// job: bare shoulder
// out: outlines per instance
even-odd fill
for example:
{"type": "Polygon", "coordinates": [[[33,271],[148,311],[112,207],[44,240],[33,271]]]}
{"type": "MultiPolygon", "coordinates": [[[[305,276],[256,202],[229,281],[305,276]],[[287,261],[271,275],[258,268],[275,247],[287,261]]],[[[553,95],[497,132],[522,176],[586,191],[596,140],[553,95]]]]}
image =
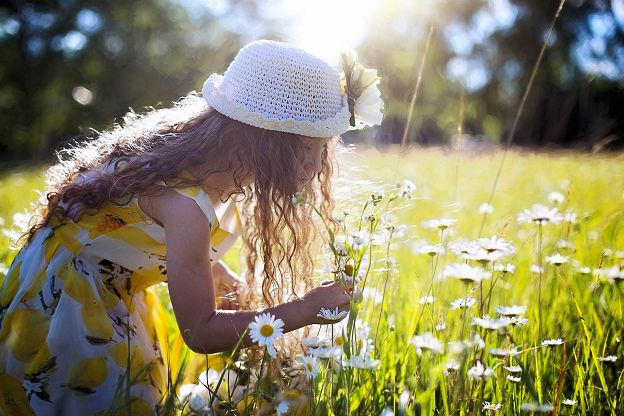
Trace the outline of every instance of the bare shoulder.
{"type": "Polygon", "coordinates": [[[171,189],[167,189],[154,195],[140,195],[138,199],[139,206],[143,212],[164,228],[186,228],[185,226],[201,227],[204,225],[210,228],[210,225],[202,210],[193,199],[171,189]]]}

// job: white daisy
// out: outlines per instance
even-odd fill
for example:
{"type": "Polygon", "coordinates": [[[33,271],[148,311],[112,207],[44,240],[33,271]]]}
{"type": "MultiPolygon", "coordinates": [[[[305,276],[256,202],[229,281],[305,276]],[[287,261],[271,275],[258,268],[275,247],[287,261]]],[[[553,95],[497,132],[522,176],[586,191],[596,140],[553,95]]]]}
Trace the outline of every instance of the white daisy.
{"type": "Polygon", "coordinates": [[[492,348],[489,350],[490,354],[491,354],[495,356],[504,357],[513,356],[519,354],[517,347],[514,347],[506,349],[496,348],[492,348]]]}
{"type": "Polygon", "coordinates": [[[418,302],[422,305],[426,304],[430,304],[434,303],[435,299],[435,297],[433,296],[424,296],[420,298],[419,298],[418,302]]]}
{"type": "Polygon", "coordinates": [[[598,357],[598,361],[603,362],[615,362],[617,361],[617,357],[614,355],[608,355],[610,356],[598,357]]]}
{"type": "Polygon", "coordinates": [[[474,267],[464,263],[453,263],[445,266],[442,275],[446,278],[455,278],[467,282],[474,282],[478,283],[484,280],[488,280],[491,276],[491,273],[487,271],[480,267],[474,267]]]}
{"type": "Polygon", "coordinates": [[[531,209],[525,209],[522,213],[518,214],[517,219],[518,223],[523,223],[532,222],[539,225],[545,225],[549,223],[557,224],[562,221],[562,217],[557,208],[549,208],[543,205],[539,204],[535,204],[531,209]]]}
{"type": "Polygon", "coordinates": [[[571,406],[575,405],[577,402],[577,400],[567,399],[562,400],[562,402],[563,405],[571,406]]]}
{"type": "Polygon", "coordinates": [[[499,271],[505,273],[512,273],[516,270],[514,265],[510,263],[504,264],[500,263],[496,263],[494,266],[494,271],[499,271]]]}
{"type": "Polygon", "coordinates": [[[444,230],[455,225],[457,221],[458,220],[446,218],[437,218],[439,219],[434,219],[428,220],[423,222],[423,226],[426,228],[444,230]]]}
{"type": "Polygon", "coordinates": [[[348,367],[359,369],[374,369],[380,364],[380,360],[375,360],[365,356],[353,355],[350,359],[345,361],[344,365],[348,367]]]}
{"type": "Polygon", "coordinates": [[[486,401],[483,403],[483,407],[482,409],[483,411],[487,411],[490,413],[494,413],[500,410],[502,406],[499,402],[499,404],[491,403],[486,401]]]}
{"type": "Polygon", "coordinates": [[[348,315],[347,311],[339,311],[339,307],[337,307],[333,310],[325,308],[321,308],[317,316],[318,317],[325,319],[329,321],[338,321],[342,319],[348,315]]]}
{"type": "Polygon", "coordinates": [[[475,298],[468,297],[466,298],[459,298],[451,302],[451,310],[468,308],[473,306],[476,302],[475,298]]]}
{"type": "Polygon", "coordinates": [[[527,306],[522,306],[514,305],[509,307],[505,306],[497,307],[496,310],[500,315],[507,316],[514,316],[521,315],[525,313],[527,309],[527,306]]]}
{"type": "Polygon", "coordinates": [[[439,254],[444,254],[444,247],[440,244],[430,245],[432,244],[426,244],[416,249],[419,254],[425,254],[430,256],[433,257],[439,254]]]}
{"type": "Polygon", "coordinates": [[[468,378],[472,379],[481,380],[486,380],[490,378],[494,373],[494,369],[484,367],[480,361],[477,361],[476,365],[468,370],[467,374],[468,378]]]}
{"type": "Polygon", "coordinates": [[[249,328],[250,330],[249,335],[253,342],[257,343],[260,346],[267,346],[270,356],[275,356],[275,352],[273,345],[276,339],[283,335],[283,329],[284,324],[283,320],[277,318],[273,315],[269,313],[265,313],[259,315],[254,318],[254,322],[250,323],[249,328]]]}
{"type": "Polygon", "coordinates": [[[507,375],[506,378],[511,381],[515,383],[517,383],[521,382],[521,377],[515,377],[511,375],[507,375]]]}
{"type": "Polygon", "coordinates": [[[508,325],[507,322],[500,319],[495,320],[485,316],[482,318],[472,318],[472,325],[476,325],[481,327],[487,330],[497,330],[502,328],[508,325]]]}
{"type": "Polygon", "coordinates": [[[432,351],[437,353],[442,354],[444,348],[442,342],[435,338],[431,332],[427,332],[422,335],[416,335],[412,337],[411,342],[416,348],[416,352],[420,355],[423,349],[432,351]]]}
{"type": "Polygon", "coordinates": [[[305,355],[300,358],[303,367],[306,373],[306,377],[309,379],[315,378],[318,374],[319,365],[316,357],[312,355],[305,355]]]}
{"type": "Polygon", "coordinates": [[[500,321],[505,323],[507,325],[512,325],[518,327],[520,327],[528,325],[528,319],[522,316],[501,316],[500,321]]]}
{"type": "Polygon", "coordinates": [[[563,194],[559,192],[555,191],[554,191],[549,194],[547,200],[548,198],[549,203],[553,204],[554,205],[558,205],[562,204],[565,200],[565,198],[563,194]]]}
{"type": "Polygon", "coordinates": [[[542,341],[540,345],[543,346],[555,346],[563,344],[565,342],[560,338],[556,338],[558,339],[547,339],[542,341]]]}
{"type": "Polygon", "coordinates": [[[565,263],[569,260],[569,257],[565,256],[560,255],[562,254],[556,253],[555,255],[546,257],[546,262],[547,262],[552,265],[559,266],[565,263]]]}
{"type": "Polygon", "coordinates": [[[494,208],[491,204],[487,203],[481,203],[478,209],[478,213],[482,215],[489,214],[493,213],[494,209],[494,208]]]}
{"type": "Polygon", "coordinates": [[[522,371],[522,367],[518,365],[516,366],[504,366],[503,368],[508,371],[512,373],[521,373],[522,371]]]}
{"type": "Polygon", "coordinates": [[[541,267],[537,265],[531,265],[530,267],[530,271],[537,274],[542,274],[544,271],[543,267],[541,267]]]}

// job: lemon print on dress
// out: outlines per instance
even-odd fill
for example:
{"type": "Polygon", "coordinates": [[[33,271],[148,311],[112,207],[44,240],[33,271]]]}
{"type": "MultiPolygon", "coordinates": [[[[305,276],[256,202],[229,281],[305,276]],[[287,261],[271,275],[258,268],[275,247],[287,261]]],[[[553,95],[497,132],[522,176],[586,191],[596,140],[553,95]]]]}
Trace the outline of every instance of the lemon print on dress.
{"type": "Polygon", "coordinates": [[[6,374],[0,374],[0,415],[23,415],[25,416],[34,415],[34,413],[30,407],[29,402],[21,382],[10,375],[5,373],[6,374]]]}
{"type": "Polygon", "coordinates": [[[94,357],[81,360],[71,367],[69,373],[67,386],[71,388],[75,393],[80,395],[85,394],[91,394],[96,392],[96,388],[102,384],[106,380],[108,373],[108,365],[106,357],[94,357]]]}
{"type": "Polygon", "coordinates": [[[49,329],[50,317],[39,310],[19,309],[9,313],[5,316],[0,334],[0,342],[5,342],[12,352],[14,357],[23,362],[28,362],[37,354],[44,343],[49,329]]]}

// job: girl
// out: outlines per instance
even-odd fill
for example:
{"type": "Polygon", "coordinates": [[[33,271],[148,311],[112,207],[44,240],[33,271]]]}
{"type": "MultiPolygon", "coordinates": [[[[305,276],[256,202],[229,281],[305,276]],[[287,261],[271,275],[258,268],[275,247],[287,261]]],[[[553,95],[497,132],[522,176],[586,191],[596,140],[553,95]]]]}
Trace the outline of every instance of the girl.
{"type": "Polygon", "coordinates": [[[322,60],[288,44],[260,40],[242,48],[223,76],[212,74],[204,84],[203,99],[191,93],[172,108],[126,117],[124,124],[100,135],[97,139],[67,151],[64,159],[50,169],[47,207],[12,264],[0,290],[0,409],[2,414],[85,415],[125,412],[129,400],[133,415],[158,412],[167,389],[167,342],[161,306],[149,288],[165,281],[182,338],[194,352],[211,353],[232,349],[255,316],[266,311],[285,321],[284,332],[323,321],[317,317],[320,307],[349,309],[349,297],[338,283],[328,282],[311,289],[314,230],[309,205],[292,201],[297,192],[312,203],[319,201],[325,216],[331,215],[333,203],[330,192],[334,138],[348,129],[353,107],[342,90],[339,73],[322,60]],[[219,260],[240,233],[243,238],[249,272],[244,283],[219,260]],[[258,275],[264,309],[252,310],[258,275]],[[129,385],[130,397],[120,397],[119,387],[129,385]],[[240,215],[234,201],[243,201],[244,215],[240,215]],[[295,291],[302,285],[309,290],[300,298],[295,291]]]}

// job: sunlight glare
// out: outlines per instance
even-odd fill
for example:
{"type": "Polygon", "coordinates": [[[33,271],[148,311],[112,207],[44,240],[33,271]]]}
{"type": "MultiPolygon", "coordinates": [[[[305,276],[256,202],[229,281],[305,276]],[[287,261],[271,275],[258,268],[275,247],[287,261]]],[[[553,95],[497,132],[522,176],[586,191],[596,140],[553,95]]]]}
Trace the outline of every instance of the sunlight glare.
{"type": "Polygon", "coordinates": [[[281,17],[290,22],[290,26],[286,40],[298,46],[311,52],[332,64],[337,64],[339,54],[342,50],[355,49],[363,37],[373,15],[377,11],[383,0],[322,0],[302,2],[289,1],[283,0],[278,9],[281,17]]]}

